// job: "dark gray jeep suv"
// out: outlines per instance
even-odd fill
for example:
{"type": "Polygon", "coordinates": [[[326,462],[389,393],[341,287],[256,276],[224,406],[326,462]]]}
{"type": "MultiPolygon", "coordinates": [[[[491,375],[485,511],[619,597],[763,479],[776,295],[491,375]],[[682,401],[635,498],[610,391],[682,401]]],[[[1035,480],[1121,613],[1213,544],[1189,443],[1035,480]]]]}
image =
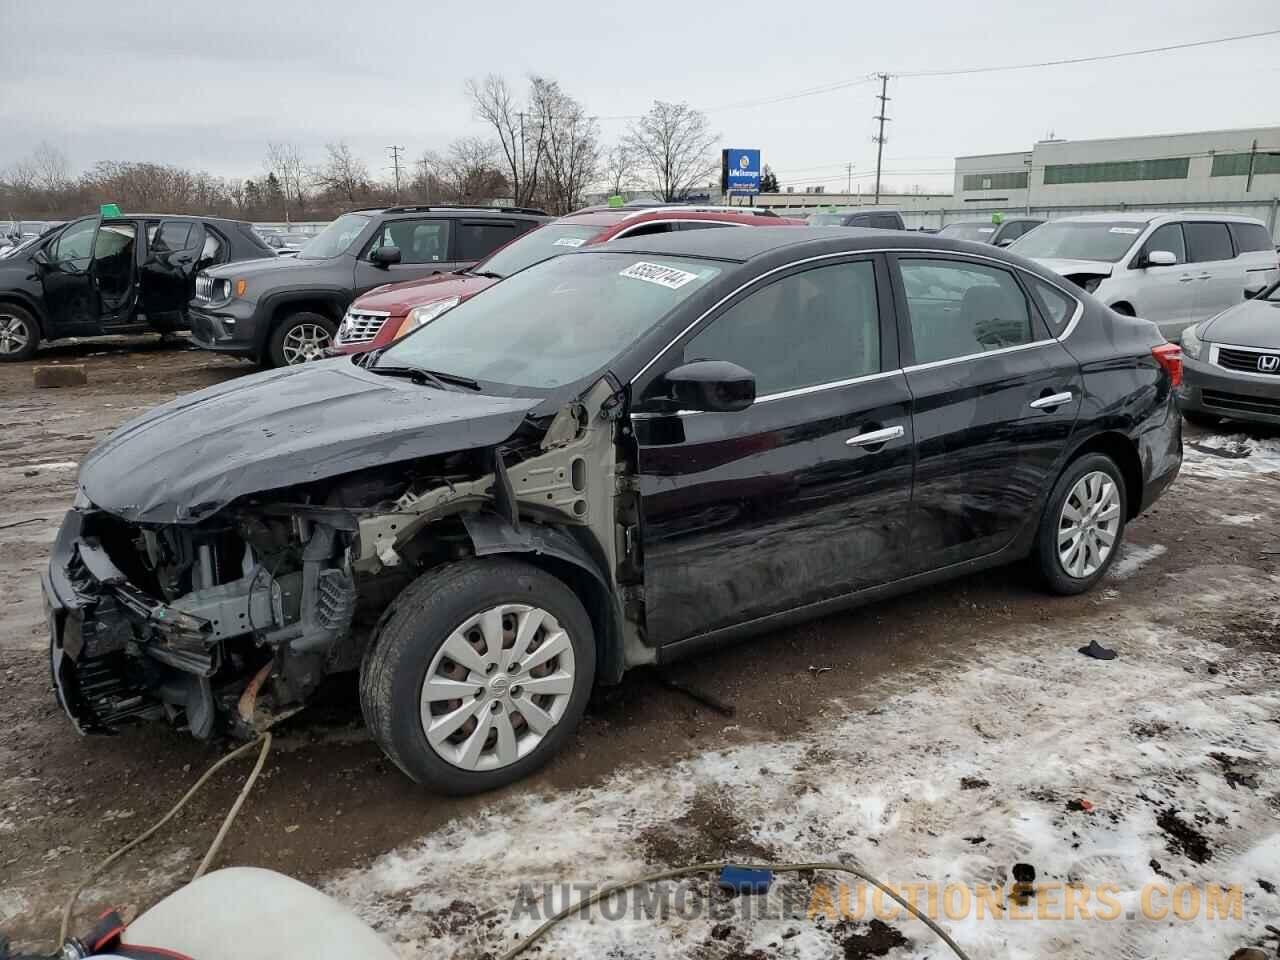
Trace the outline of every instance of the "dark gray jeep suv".
{"type": "Polygon", "coordinates": [[[351,212],[337,218],[292,257],[257,261],[204,271],[198,278],[189,311],[194,342],[203,348],[252,358],[263,365],[286,366],[321,357],[330,345],[345,311],[354,298],[384,284],[417,280],[434,274],[461,271],[516,237],[550,219],[540,210],[506,207],[404,206],[351,212]]]}

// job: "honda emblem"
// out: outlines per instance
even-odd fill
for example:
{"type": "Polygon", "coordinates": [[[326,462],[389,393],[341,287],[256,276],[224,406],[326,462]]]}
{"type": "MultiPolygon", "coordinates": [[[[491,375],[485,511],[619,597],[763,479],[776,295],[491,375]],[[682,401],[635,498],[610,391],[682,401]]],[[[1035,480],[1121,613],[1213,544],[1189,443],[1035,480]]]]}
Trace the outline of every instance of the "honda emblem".
{"type": "Polygon", "coordinates": [[[1260,355],[1257,361],[1257,368],[1260,372],[1267,373],[1276,373],[1280,368],[1280,355],[1260,355]]]}

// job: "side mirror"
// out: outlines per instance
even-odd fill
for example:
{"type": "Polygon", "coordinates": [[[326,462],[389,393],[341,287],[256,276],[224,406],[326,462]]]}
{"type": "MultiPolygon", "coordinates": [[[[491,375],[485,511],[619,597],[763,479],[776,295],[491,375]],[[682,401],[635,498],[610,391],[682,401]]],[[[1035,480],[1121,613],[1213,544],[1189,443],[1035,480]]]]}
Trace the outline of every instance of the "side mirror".
{"type": "Polygon", "coordinates": [[[998,247],[1006,247],[1010,246],[1014,242],[1012,238],[1002,238],[997,240],[995,245],[998,247]]]}
{"type": "Polygon", "coordinates": [[[400,248],[393,246],[378,247],[372,254],[371,258],[371,262],[378,266],[385,267],[395,264],[399,264],[402,258],[400,248]]]}
{"type": "Polygon", "coordinates": [[[1143,262],[1143,266],[1175,266],[1178,262],[1176,255],[1169,251],[1161,250],[1153,250],[1148,252],[1143,262]]]}
{"type": "Polygon", "coordinates": [[[1267,284],[1258,284],[1256,285],[1246,286],[1244,290],[1244,299],[1248,300],[1253,299],[1265,292],[1267,288],[1267,284]]]}
{"type": "Polygon", "coordinates": [[[748,409],[756,398],[755,376],[749,371],[729,361],[701,360],[684,364],[672,370],[662,379],[669,391],[669,396],[677,409],[711,412],[735,412],[748,409]]]}

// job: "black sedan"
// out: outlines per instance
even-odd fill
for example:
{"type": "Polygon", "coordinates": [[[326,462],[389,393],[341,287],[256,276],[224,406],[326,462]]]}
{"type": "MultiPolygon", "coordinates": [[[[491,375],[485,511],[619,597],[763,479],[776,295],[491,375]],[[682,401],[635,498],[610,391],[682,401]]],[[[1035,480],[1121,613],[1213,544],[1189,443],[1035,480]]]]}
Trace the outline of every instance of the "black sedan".
{"type": "Polygon", "coordinates": [[[629,666],[670,660],[720,642],[995,565],[1028,559],[1056,594],[1089,590],[1114,561],[1127,523],[1164,492],[1181,465],[1181,422],[1173,401],[1181,359],[1151,323],[1119,315],[1034,263],[990,247],[909,234],[841,229],[753,228],[646,236],[547,260],[494,285],[384,350],[268,372],[200,391],[127,424],[88,455],[45,579],[57,695],[81,731],[110,729],[131,718],[169,716],[203,737],[225,728],[247,732],[305,702],[327,672],[359,668],[365,719],[384,750],[413,779],[449,793],[489,789],[527,774],[556,752],[578,722],[593,684],[616,684],[629,666]]]}
{"type": "Polygon", "coordinates": [[[1184,385],[1179,390],[1178,405],[1188,420],[1202,426],[1213,426],[1225,419],[1280,425],[1280,284],[1276,284],[1248,299],[1183,332],[1182,345],[1186,360],[1184,385]]]}

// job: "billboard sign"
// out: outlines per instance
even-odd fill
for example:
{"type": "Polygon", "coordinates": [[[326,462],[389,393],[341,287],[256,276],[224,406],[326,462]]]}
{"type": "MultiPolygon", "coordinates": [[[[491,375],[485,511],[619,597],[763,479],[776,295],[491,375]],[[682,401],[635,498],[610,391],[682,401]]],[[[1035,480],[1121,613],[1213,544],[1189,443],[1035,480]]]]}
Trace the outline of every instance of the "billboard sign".
{"type": "Polygon", "coordinates": [[[760,190],[760,183],[762,172],[760,149],[747,149],[727,148],[722,151],[722,190],[727,194],[758,194],[760,190]]]}

